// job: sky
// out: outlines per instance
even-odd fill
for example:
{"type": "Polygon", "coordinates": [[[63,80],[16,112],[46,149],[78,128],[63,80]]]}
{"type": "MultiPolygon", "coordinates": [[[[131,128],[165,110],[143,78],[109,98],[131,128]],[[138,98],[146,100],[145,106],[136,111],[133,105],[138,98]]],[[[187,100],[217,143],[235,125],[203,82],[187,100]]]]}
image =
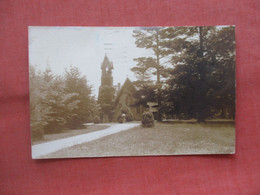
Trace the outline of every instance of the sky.
{"type": "Polygon", "coordinates": [[[88,80],[88,84],[92,85],[93,93],[98,97],[98,91],[101,81],[101,63],[103,62],[105,54],[108,56],[109,60],[113,62],[114,68],[113,72],[114,84],[115,86],[119,83],[123,84],[127,77],[131,80],[136,80],[134,74],[130,69],[136,65],[134,58],[146,56],[150,55],[152,51],[141,48],[137,48],[135,45],[135,40],[132,34],[135,27],[36,27],[29,27],[29,64],[35,66],[37,71],[38,70],[44,71],[48,66],[56,74],[61,75],[64,73],[65,69],[75,65],[88,80]]]}

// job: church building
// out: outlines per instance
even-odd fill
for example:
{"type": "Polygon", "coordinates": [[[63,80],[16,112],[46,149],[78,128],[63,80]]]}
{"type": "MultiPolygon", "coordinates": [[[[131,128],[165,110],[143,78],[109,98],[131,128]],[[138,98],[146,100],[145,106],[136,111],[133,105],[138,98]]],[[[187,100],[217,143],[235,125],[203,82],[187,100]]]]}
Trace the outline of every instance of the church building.
{"type": "Polygon", "coordinates": [[[100,104],[101,108],[101,115],[100,117],[102,122],[111,122],[113,118],[113,107],[112,103],[114,98],[115,89],[113,85],[113,78],[112,73],[113,67],[113,63],[109,61],[107,56],[105,55],[104,59],[101,65],[102,74],[101,77],[101,85],[99,88],[98,103],[100,104]]]}
{"type": "Polygon", "coordinates": [[[101,107],[101,121],[104,122],[112,122],[112,121],[116,122],[121,115],[124,114],[126,115],[126,120],[128,121],[137,120],[141,120],[142,114],[145,108],[141,105],[137,105],[137,100],[134,96],[137,89],[131,81],[127,78],[121,88],[119,84],[117,88],[113,86],[113,80],[112,71],[114,67],[112,62],[108,58],[106,54],[101,65],[102,74],[101,77],[101,85],[99,89],[98,102],[101,107]]]}
{"type": "Polygon", "coordinates": [[[136,105],[137,100],[134,96],[135,92],[136,94],[136,89],[133,83],[127,78],[122,87],[118,92],[114,100],[114,110],[115,112],[114,117],[114,121],[117,121],[117,119],[122,113],[126,114],[126,119],[127,121],[136,120],[141,120],[143,110],[144,110],[143,106],[139,105],[136,105]]]}

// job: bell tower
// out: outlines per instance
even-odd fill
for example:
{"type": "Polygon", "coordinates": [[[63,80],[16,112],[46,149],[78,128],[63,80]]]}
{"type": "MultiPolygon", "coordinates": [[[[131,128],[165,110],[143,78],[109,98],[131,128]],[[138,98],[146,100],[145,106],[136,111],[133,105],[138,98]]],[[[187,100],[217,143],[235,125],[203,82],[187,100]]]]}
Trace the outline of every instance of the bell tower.
{"type": "Polygon", "coordinates": [[[101,80],[101,86],[113,86],[113,80],[112,73],[113,67],[113,63],[109,61],[107,55],[105,55],[104,59],[101,66],[102,73],[101,80]]]}
{"type": "Polygon", "coordinates": [[[112,120],[113,111],[112,110],[112,104],[114,97],[115,89],[113,86],[113,75],[112,77],[113,64],[108,58],[106,54],[101,65],[101,72],[102,70],[101,79],[101,84],[99,88],[98,103],[100,104],[101,108],[101,118],[102,122],[111,122],[112,120]]]}

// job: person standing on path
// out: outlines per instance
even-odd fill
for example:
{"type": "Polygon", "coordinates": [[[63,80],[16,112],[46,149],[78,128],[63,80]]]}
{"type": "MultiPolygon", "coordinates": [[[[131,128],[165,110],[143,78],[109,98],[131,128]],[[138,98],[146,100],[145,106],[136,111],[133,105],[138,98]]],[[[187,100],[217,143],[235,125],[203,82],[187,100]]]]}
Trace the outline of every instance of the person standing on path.
{"type": "Polygon", "coordinates": [[[122,114],[123,123],[127,122],[126,121],[126,115],[127,114],[123,113],[122,114]]]}

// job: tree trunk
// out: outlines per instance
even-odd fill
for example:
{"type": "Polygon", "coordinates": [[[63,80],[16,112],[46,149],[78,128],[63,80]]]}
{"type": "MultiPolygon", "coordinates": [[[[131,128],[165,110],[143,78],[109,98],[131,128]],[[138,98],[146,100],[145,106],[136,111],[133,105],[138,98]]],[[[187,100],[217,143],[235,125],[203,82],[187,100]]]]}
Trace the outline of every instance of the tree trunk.
{"type": "Polygon", "coordinates": [[[206,73],[204,56],[203,37],[203,27],[198,27],[199,29],[199,50],[198,54],[199,62],[198,66],[199,80],[199,88],[197,89],[198,91],[198,97],[197,97],[199,102],[197,110],[198,116],[198,122],[205,122],[206,116],[206,90],[205,75],[206,73]]]}
{"type": "Polygon", "coordinates": [[[162,121],[161,104],[161,90],[160,73],[160,67],[159,50],[159,42],[158,31],[156,34],[156,59],[157,69],[156,67],[157,75],[157,94],[158,92],[157,96],[158,110],[157,122],[158,121],[162,121]]]}

